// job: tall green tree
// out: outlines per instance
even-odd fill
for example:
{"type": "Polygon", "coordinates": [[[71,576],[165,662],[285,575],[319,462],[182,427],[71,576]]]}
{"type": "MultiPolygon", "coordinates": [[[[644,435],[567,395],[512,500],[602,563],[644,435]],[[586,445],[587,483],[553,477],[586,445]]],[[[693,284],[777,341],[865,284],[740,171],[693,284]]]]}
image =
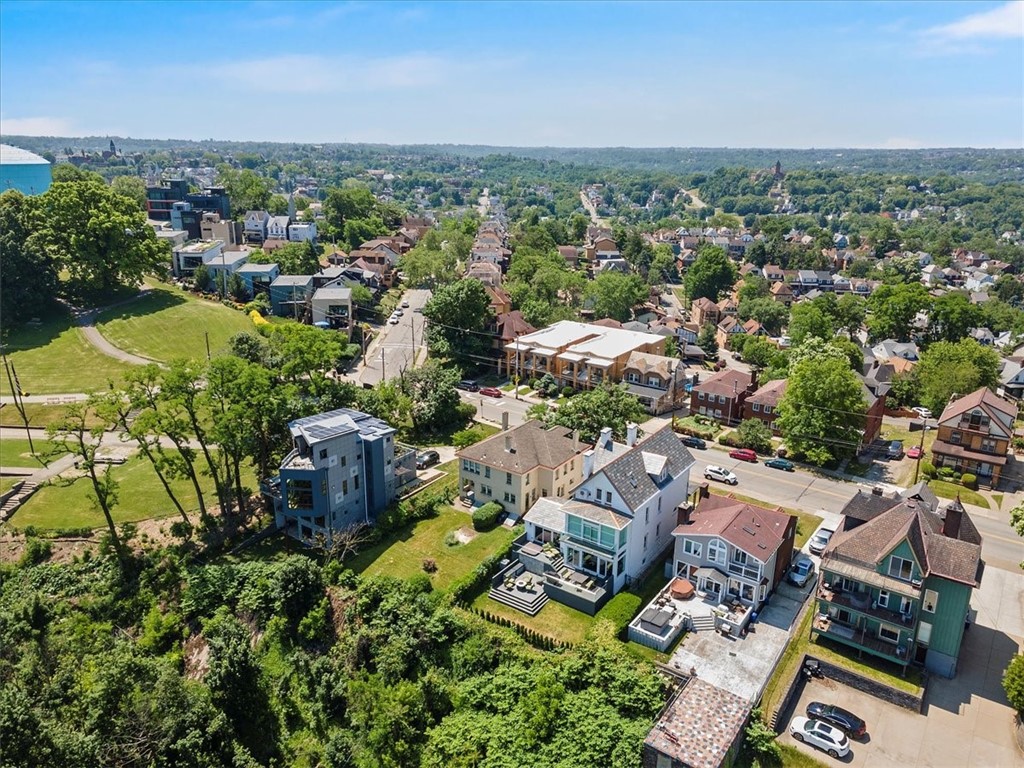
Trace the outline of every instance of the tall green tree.
{"type": "Polygon", "coordinates": [[[615,385],[605,382],[602,386],[576,395],[558,409],[550,419],[551,423],[574,429],[579,429],[581,438],[586,442],[594,442],[604,427],[612,427],[614,439],[621,440],[625,438],[627,423],[644,421],[645,412],[639,400],[626,389],[625,385],[615,385]]]}
{"type": "Polygon", "coordinates": [[[937,415],[943,411],[953,394],[965,395],[981,387],[995,388],[998,384],[1001,361],[996,351],[969,338],[954,342],[941,341],[930,345],[921,354],[919,362],[914,371],[918,385],[919,396],[922,404],[937,415]]]}
{"type": "Polygon", "coordinates": [[[491,315],[489,297],[482,283],[475,279],[466,279],[438,288],[424,306],[422,315],[428,321],[426,337],[431,354],[471,364],[476,363],[491,345],[491,339],[486,332],[491,315]]]}
{"type": "Polygon", "coordinates": [[[412,421],[414,432],[427,433],[457,423],[463,416],[460,407],[460,399],[456,385],[461,377],[458,369],[445,367],[434,361],[428,361],[427,365],[411,369],[402,376],[402,387],[410,398],[409,415],[412,421]]]}
{"type": "Polygon", "coordinates": [[[649,294],[649,288],[638,274],[624,274],[612,271],[603,271],[586,286],[585,294],[592,307],[595,319],[610,318],[623,322],[629,320],[632,316],[633,308],[646,300],[649,294]]]}
{"type": "Polygon", "coordinates": [[[800,346],[807,338],[816,337],[825,340],[831,339],[835,332],[831,319],[815,304],[808,302],[800,302],[792,307],[787,330],[794,346],[800,346]]]}
{"type": "Polygon", "coordinates": [[[154,230],[147,224],[145,213],[130,199],[116,193],[104,184],[88,182],[54,183],[40,198],[42,228],[39,233],[42,244],[68,276],[67,290],[74,297],[101,297],[119,285],[133,285],[139,283],[145,275],[157,269],[169,256],[166,246],[158,242],[154,230]]]}
{"type": "Polygon", "coordinates": [[[891,339],[903,342],[909,341],[914,319],[919,311],[926,309],[930,306],[930,298],[925,288],[919,283],[882,286],[876,289],[868,300],[869,315],[867,321],[869,336],[872,341],[891,339]]]}
{"type": "Polygon", "coordinates": [[[698,249],[698,256],[687,271],[684,282],[687,297],[691,302],[700,298],[708,298],[714,302],[736,282],[737,274],[735,266],[721,247],[705,244],[698,249]]]}
{"type": "Polygon", "coordinates": [[[957,292],[949,292],[933,300],[930,307],[927,335],[929,342],[940,341],[956,342],[968,336],[971,330],[981,323],[981,311],[973,304],[965,293],[957,292]]]}
{"type": "Polygon", "coordinates": [[[65,408],[63,416],[47,428],[49,436],[66,451],[76,457],[79,468],[85,471],[92,488],[91,500],[103,515],[112,545],[123,570],[127,570],[130,559],[129,554],[119,535],[111,513],[118,502],[119,486],[111,471],[111,465],[107,463],[102,465],[97,460],[100,443],[106,425],[102,420],[97,424],[94,419],[101,399],[97,396],[91,396],[88,400],[71,404],[65,408]]]}
{"type": "Polygon", "coordinates": [[[0,325],[7,329],[36,315],[53,301],[57,291],[57,264],[47,251],[39,233],[42,228],[38,205],[33,198],[27,197],[17,190],[9,190],[0,195],[0,325]]]}
{"type": "Polygon", "coordinates": [[[811,463],[822,465],[854,453],[860,444],[866,410],[861,383],[844,359],[809,357],[791,365],[786,390],[778,406],[779,413],[778,426],[790,450],[795,453],[804,455],[811,463]]]}
{"type": "Polygon", "coordinates": [[[132,200],[136,203],[141,210],[145,210],[147,200],[145,183],[142,178],[136,176],[122,175],[114,178],[111,183],[111,189],[116,193],[132,200]]]}
{"type": "Polygon", "coordinates": [[[271,196],[271,186],[269,180],[261,176],[255,171],[247,168],[239,170],[223,164],[217,167],[218,175],[218,183],[224,187],[230,199],[232,217],[237,218],[244,217],[246,212],[252,210],[266,210],[270,202],[271,196]]]}

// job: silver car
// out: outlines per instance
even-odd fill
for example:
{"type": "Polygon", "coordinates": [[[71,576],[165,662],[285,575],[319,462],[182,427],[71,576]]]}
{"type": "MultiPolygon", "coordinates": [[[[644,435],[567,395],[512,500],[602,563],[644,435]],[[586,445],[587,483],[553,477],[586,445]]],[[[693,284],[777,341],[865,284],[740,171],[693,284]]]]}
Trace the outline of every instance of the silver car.
{"type": "Polygon", "coordinates": [[[834,532],[833,530],[825,528],[820,528],[814,535],[809,542],[808,547],[811,553],[819,555],[823,553],[829,542],[834,532]]]}
{"type": "Polygon", "coordinates": [[[795,585],[802,588],[814,574],[815,568],[813,561],[807,558],[800,558],[793,566],[789,575],[789,580],[795,585]]]}

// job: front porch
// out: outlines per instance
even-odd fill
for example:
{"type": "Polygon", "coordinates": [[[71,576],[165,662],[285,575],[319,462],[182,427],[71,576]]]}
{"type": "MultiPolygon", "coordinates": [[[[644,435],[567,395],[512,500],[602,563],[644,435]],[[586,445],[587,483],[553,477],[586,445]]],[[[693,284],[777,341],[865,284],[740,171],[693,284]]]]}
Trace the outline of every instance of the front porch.
{"type": "Polygon", "coordinates": [[[811,634],[821,636],[851,647],[857,650],[860,656],[865,652],[903,667],[903,673],[913,658],[913,643],[910,634],[899,633],[898,639],[892,642],[880,638],[873,633],[868,625],[859,626],[847,623],[826,614],[817,614],[811,624],[811,634]]]}

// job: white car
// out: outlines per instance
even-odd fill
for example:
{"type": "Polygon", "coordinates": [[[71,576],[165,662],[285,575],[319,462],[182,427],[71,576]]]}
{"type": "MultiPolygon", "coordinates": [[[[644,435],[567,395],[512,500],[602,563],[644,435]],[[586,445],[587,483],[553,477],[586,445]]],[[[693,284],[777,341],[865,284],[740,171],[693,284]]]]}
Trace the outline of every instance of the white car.
{"type": "Polygon", "coordinates": [[[932,419],[932,413],[929,409],[922,406],[918,406],[911,409],[923,419],[932,419]]]}
{"type": "Polygon", "coordinates": [[[399,318],[393,315],[386,321],[390,324],[394,325],[399,323],[399,318]]]}
{"type": "Polygon", "coordinates": [[[393,315],[397,317],[401,317],[405,314],[401,308],[397,308],[393,311],[393,315]]]}
{"type": "Polygon", "coordinates": [[[732,485],[737,485],[738,481],[737,477],[730,471],[720,466],[714,465],[706,465],[704,472],[704,478],[711,480],[715,480],[732,485]]]}
{"type": "Polygon", "coordinates": [[[401,307],[404,308],[408,308],[410,305],[408,301],[409,300],[403,300],[401,303],[401,307]]]}
{"type": "Polygon", "coordinates": [[[798,716],[793,719],[790,726],[790,732],[795,740],[807,743],[826,752],[833,758],[844,758],[849,752],[849,741],[846,735],[836,727],[820,721],[798,716]]]}

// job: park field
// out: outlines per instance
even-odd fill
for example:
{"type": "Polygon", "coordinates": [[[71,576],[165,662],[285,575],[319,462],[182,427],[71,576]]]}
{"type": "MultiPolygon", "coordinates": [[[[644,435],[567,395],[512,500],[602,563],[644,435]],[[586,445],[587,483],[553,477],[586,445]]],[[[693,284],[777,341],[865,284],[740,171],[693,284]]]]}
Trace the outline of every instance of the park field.
{"type": "MultiPolygon", "coordinates": [[[[5,343],[5,350],[16,371],[22,390],[28,394],[74,393],[105,389],[109,380],[119,380],[129,366],[103,354],[90,345],[79,329],[74,326],[68,312],[56,311],[43,319],[39,327],[24,327],[12,329],[5,343]]],[[[0,372],[0,393],[10,396],[11,392],[6,373],[0,372]]]]}
{"type": "MultiPolygon", "coordinates": [[[[91,482],[84,476],[70,481],[59,478],[40,488],[11,518],[10,525],[21,530],[30,525],[40,530],[79,528],[98,528],[105,525],[103,516],[92,499],[93,491],[91,482]]],[[[112,512],[115,523],[129,522],[175,516],[177,512],[167,495],[149,461],[144,457],[136,455],[122,465],[111,467],[112,475],[119,485],[118,501],[112,512]]],[[[183,507],[190,512],[197,510],[198,506],[191,484],[187,479],[171,479],[170,485],[183,507]]],[[[201,483],[208,506],[214,506],[216,502],[212,481],[207,477],[201,476],[201,483]]],[[[243,471],[243,483],[254,490],[256,483],[251,469],[247,475],[243,471]]]]}
{"type": "Polygon", "coordinates": [[[243,313],[219,303],[201,299],[174,287],[153,283],[146,294],[131,302],[104,312],[97,318],[97,328],[110,343],[127,352],[163,362],[181,358],[205,359],[207,352],[207,334],[210,353],[215,355],[226,351],[229,339],[237,333],[254,330],[250,319],[243,313]]]}

